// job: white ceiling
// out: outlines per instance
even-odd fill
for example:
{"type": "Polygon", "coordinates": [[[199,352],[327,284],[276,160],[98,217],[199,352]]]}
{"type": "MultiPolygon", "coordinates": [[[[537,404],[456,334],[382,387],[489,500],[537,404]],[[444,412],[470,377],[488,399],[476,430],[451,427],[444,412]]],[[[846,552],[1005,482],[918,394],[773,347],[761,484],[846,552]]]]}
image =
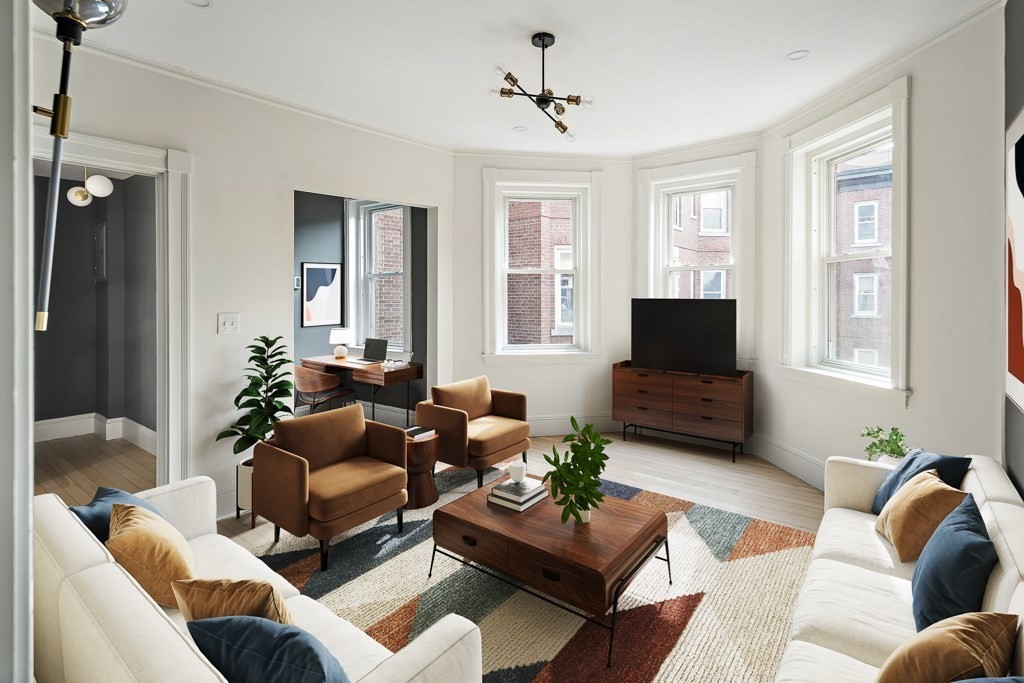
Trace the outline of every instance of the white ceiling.
{"type": "MultiPolygon", "coordinates": [[[[380,130],[446,148],[607,155],[634,155],[762,130],[802,104],[812,100],[882,60],[991,4],[993,0],[648,0],[639,3],[616,0],[519,0],[501,3],[466,0],[343,2],[336,0],[213,0],[211,8],[199,9],[186,0],[134,0],[117,24],[86,33],[85,40],[266,94],[380,130]],[[564,141],[547,118],[524,99],[491,99],[488,89],[502,84],[493,67],[500,61],[533,93],[540,87],[540,51],[529,43],[536,30],[551,31],[558,41],[548,52],[548,84],[558,94],[593,95],[594,109],[570,108],[565,120],[579,136],[575,144],[564,141]],[[800,48],[811,51],[802,61],[787,61],[784,55],[800,48]],[[517,124],[530,128],[525,134],[511,131],[517,124]]],[[[40,11],[34,11],[36,25],[51,28],[53,22],[40,11]]]]}

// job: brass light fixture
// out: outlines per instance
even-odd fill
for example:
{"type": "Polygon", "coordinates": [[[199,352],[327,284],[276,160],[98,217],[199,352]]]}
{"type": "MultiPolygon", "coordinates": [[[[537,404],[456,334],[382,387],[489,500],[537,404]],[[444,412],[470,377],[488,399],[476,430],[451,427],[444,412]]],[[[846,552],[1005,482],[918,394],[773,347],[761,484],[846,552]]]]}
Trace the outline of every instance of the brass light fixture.
{"type": "Polygon", "coordinates": [[[54,96],[52,110],[34,105],[33,112],[51,118],[50,133],[54,140],[42,250],[40,258],[39,283],[35,327],[36,331],[46,331],[48,322],[48,310],[62,162],[63,142],[69,135],[71,108],[71,99],[68,95],[72,50],[74,46],[80,45],[83,32],[91,28],[99,28],[115,22],[125,11],[127,0],[32,0],[35,4],[53,18],[57,24],[56,35],[63,45],[63,58],[58,92],[54,96]]]}
{"type": "Polygon", "coordinates": [[[500,64],[494,69],[510,87],[494,88],[490,91],[493,97],[512,98],[518,96],[524,96],[531,100],[554,124],[555,128],[569,142],[575,141],[576,136],[560,118],[565,114],[566,105],[575,106],[583,105],[588,108],[594,104],[592,98],[578,95],[556,96],[552,89],[546,87],[546,50],[556,42],[553,34],[539,31],[532,36],[531,41],[534,46],[540,48],[542,53],[541,91],[537,94],[528,93],[519,83],[518,78],[500,64]],[[554,115],[548,110],[553,109],[554,115]]]}

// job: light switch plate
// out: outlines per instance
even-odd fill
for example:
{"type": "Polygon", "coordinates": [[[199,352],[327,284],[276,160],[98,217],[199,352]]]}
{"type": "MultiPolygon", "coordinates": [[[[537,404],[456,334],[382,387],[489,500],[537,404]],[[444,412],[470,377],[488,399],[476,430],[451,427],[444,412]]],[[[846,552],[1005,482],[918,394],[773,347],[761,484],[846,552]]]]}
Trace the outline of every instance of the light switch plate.
{"type": "Polygon", "coordinates": [[[240,334],[240,313],[236,312],[217,313],[217,332],[219,335],[232,334],[240,334]]]}

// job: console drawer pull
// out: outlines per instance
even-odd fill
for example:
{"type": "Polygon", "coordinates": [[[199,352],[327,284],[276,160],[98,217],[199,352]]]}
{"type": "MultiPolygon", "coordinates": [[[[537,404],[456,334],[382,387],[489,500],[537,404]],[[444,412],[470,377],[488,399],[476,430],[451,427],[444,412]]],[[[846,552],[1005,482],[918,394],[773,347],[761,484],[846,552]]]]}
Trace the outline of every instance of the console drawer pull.
{"type": "Polygon", "coordinates": [[[638,410],[645,411],[649,409],[647,407],[639,406],[638,406],[638,410]]]}
{"type": "Polygon", "coordinates": [[[640,389],[636,391],[640,394],[647,394],[649,393],[648,390],[647,390],[640,389]]]}
{"type": "Polygon", "coordinates": [[[701,380],[700,379],[701,383],[707,384],[711,384],[715,383],[711,380],[701,380]]]}
{"type": "Polygon", "coordinates": [[[713,399],[707,398],[701,398],[701,401],[710,403],[713,402],[713,399]]]}
{"type": "Polygon", "coordinates": [[[471,547],[476,547],[477,543],[476,539],[472,537],[467,535],[462,535],[462,539],[465,544],[471,547]]]}
{"type": "Polygon", "coordinates": [[[545,568],[542,568],[542,573],[543,577],[552,581],[560,581],[560,574],[545,568]]]}
{"type": "Polygon", "coordinates": [[[637,376],[640,377],[648,377],[649,375],[645,373],[637,373],[637,376]]]}
{"type": "Polygon", "coordinates": [[[704,420],[712,420],[715,418],[704,416],[702,416],[701,419],[704,420]]]}

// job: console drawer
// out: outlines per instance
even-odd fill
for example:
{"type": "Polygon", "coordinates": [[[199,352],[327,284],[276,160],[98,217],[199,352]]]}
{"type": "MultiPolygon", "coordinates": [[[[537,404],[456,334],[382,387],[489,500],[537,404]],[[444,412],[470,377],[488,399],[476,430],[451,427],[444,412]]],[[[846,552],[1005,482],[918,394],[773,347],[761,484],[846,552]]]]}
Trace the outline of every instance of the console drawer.
{"type": "Polygon", "coordinates": [[[607,609],[604,580],[598,573],[589,571],[564,561],[546,557],[538,556],[536,552],[526,552],[514,546],[509,549],[509,562],[507,574],[522,581],[528,586],[572,605],[589,613],[599,615],[607,609]]]}
{"type": "Polygon", "coordinates": [[[648,409],[667,411],[673,411],[674,400],[671,394],[653,393],[644,389],[626,389],[616,384],[613,393],[614,406],[642,407],[648,409]]]}
{"type": "Polygon", "coordinates": [[[692,376],[680,377],[673,378],[673,396],[682,396],[698,398],[707,398],[738,403],[742,403],[743,398],[742,383],[738,380],[692,376]]]}
{"type": "Polygon", "coordinates": [[[613,419],[617,421],[668,430],[673,429],[673,414],[671,410],[660,410],[639,406],[629,406],[616,404],[613,408],[613,419]]]}
{"type": "Polygon", "coordinates": [[[735,442],[743,442],[745,438],[742,423],[733,421],[715,418],[707,415],[688,415],[676,413],[674,417],[673,430],[695,436],[701,436],[735,442]]]}
{"type": "Polygon", "coordinates": [[[433,537],[437,545],[465,558],[498,571],[505,572],[508,565],[508,548],[505,540],[488,533],[483,533],[472,526],[452,517],[440,509],[434,512],[433,523],[433,537]]]}
{"type": "Polygon", "coordinates": [[[673,413],[698,417],[705,416],[717,419],[736,421],[742,421],[743,415],[743,404],[705,397],[699,398],[683,396],[678,396],[673,399],[673,413]]]}
{"type": "Polygon", "coordinates": [[[627,384],[634,387],[646,389],[654,393],[672,393],[673,383],[673,378],[661,372],[634,368],[618,368],[613,371],[613,385],[627,384]]]}

